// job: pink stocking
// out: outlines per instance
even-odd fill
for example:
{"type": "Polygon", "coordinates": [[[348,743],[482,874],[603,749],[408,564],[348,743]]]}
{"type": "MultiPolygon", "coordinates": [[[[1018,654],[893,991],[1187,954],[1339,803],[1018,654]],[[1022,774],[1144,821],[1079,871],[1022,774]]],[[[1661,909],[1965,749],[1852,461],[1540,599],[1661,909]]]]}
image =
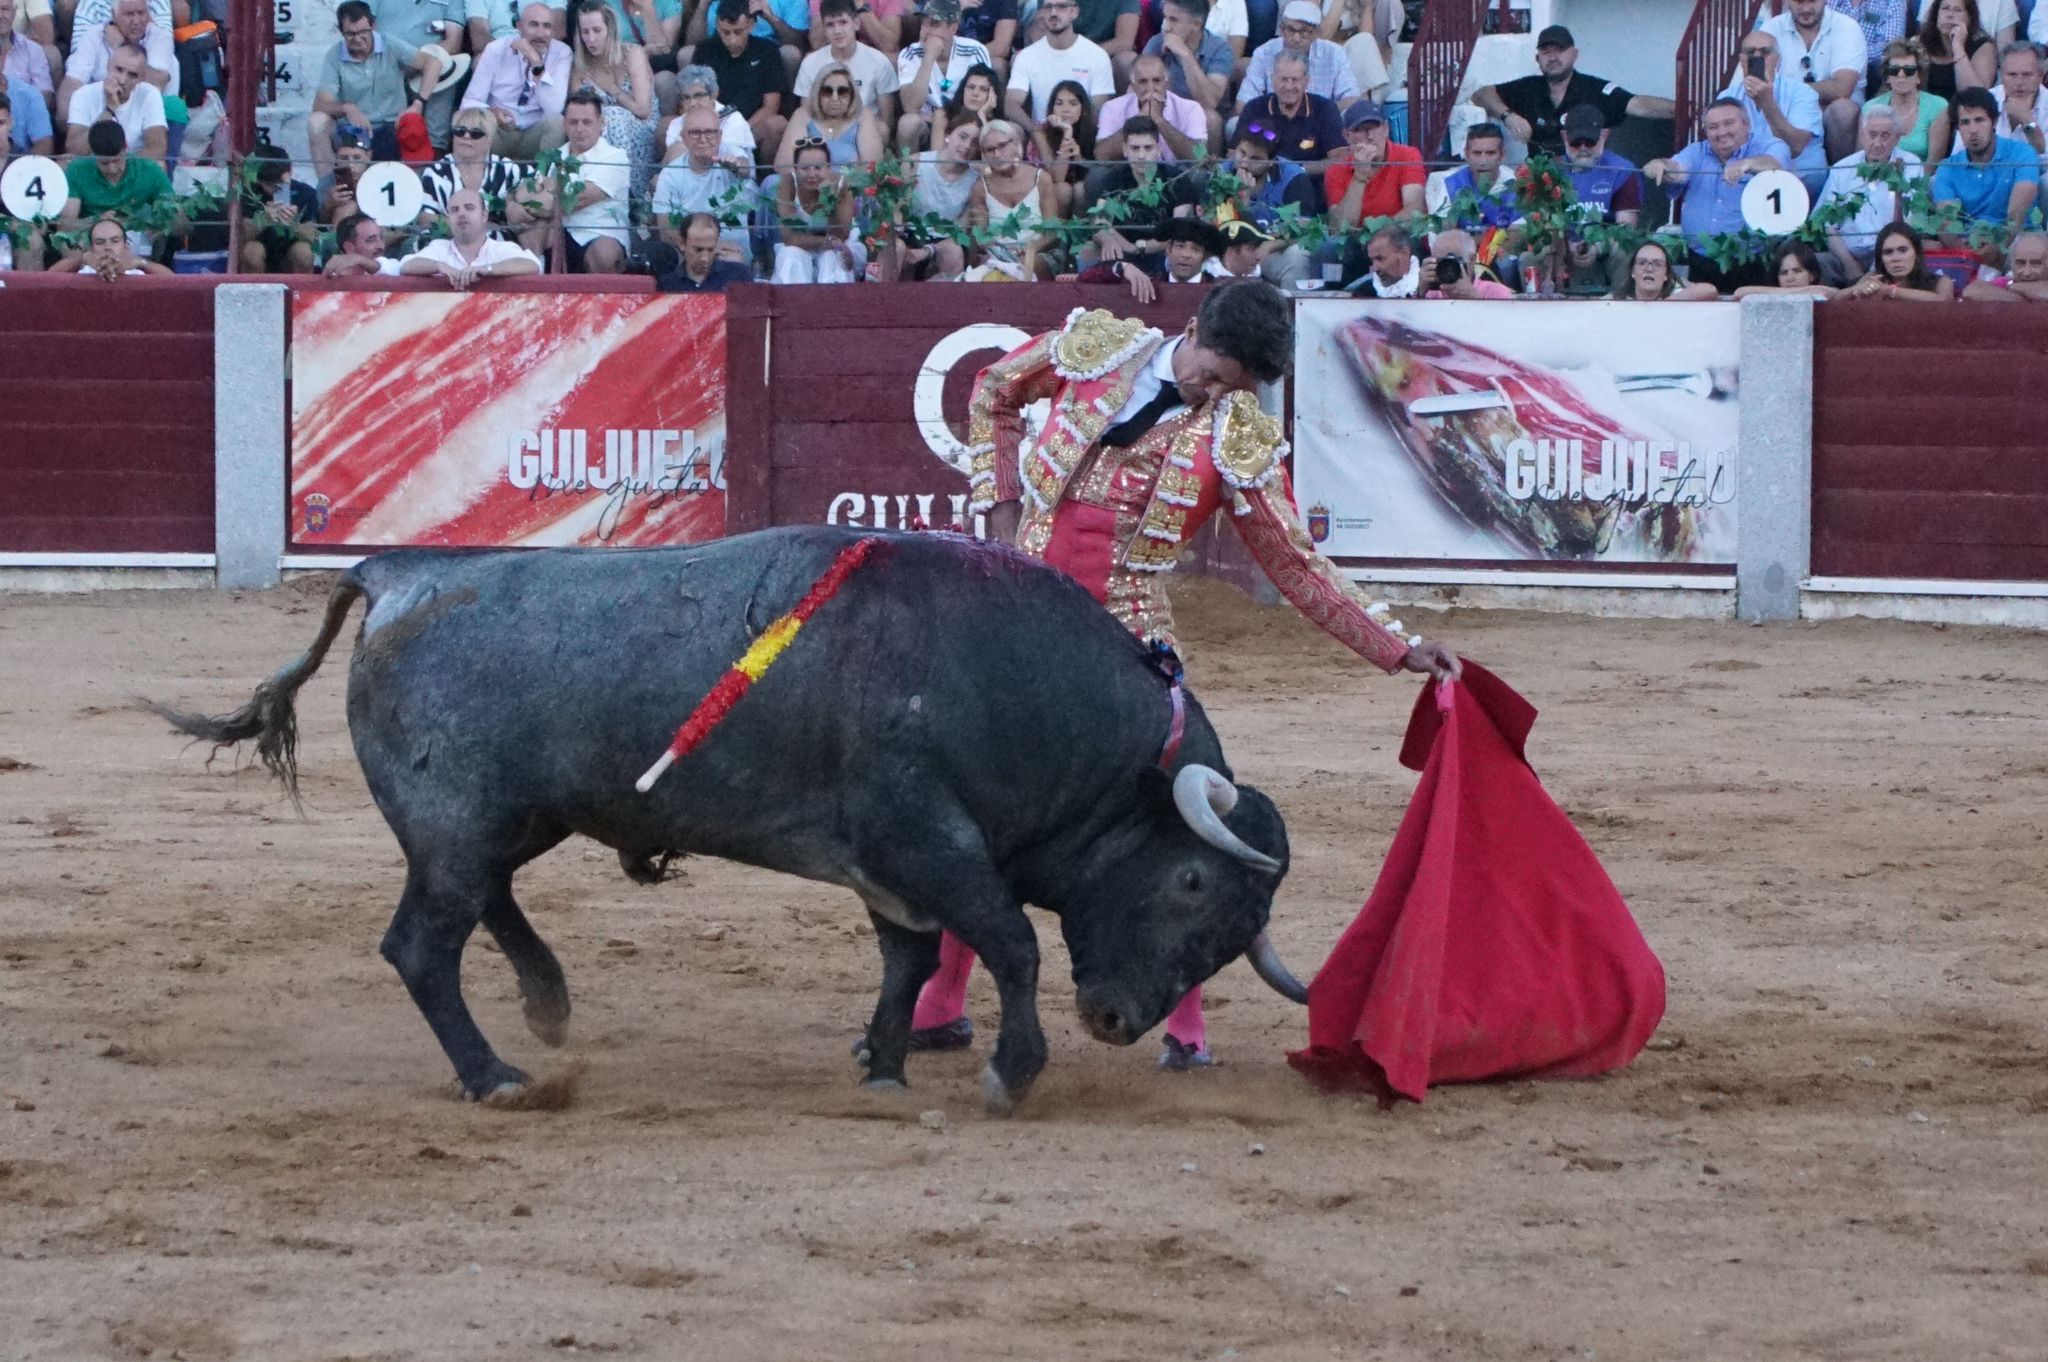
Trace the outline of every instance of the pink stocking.
{"type": "Polygon", "coordinates": [[[942,934],[937,970],[925,984],[920,994],[912,1019],[913,1030],[922,1030],[951,1023],[964,1015],[968,983],[976,958],[974,952],[949,931],[942,934]]]}
{"type": "Polygon", "coordinates": [[[1199,984],[1186,995],[1169,1015],[1166,1022],[1166,1033],[1185,1046],[1198,1050],[1205,1049],[1206,1032],[1202,1006],[1202,994],[1199,984]]]}

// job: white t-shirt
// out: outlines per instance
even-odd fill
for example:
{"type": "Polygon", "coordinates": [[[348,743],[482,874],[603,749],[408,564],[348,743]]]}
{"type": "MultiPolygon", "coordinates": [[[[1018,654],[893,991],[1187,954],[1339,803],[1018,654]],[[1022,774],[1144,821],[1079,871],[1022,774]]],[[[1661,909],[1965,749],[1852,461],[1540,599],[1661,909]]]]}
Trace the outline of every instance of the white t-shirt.
{"type": "MultiPolygon", "coordinates": [[[[1865,153],[1860,150],[1834,164],[1817,202],[1822,207],[1845,200],[1860,201],[1861,205],[1855,216],[1837,225],[1833,230],[1860,261],[1868,262],[1874,250],[1876,233],[1900,215],[1899,195],[1883,182],[1863,179],[1858,168],[1868,163],[1865,153]]],[[[1909,181],[1925,174],[1921,158],[1910,152],[1895,148],[1894,159],[1905,167],[1905,175],[1909,181]]]]}
{"type": "Polygon", "coordinates": [[[624,245],[628,240],[624,229],[629,225],[630,164],[627,152],[601,138],[586,151],[578,153],[564,145],[562,155],[575,157],[580,164],[575,177],[606,192],[607,197],[589,204],[565,217],[562,223],[568,234],[578,245],[586,245],[601,236],[608,236],[624,245]]]}
{"type": "MultiPolygon", "coordinates": [[[[82,84],[105,80],[110,52],[106,42],[104,24],[90,28],[76,27],[72,50],[64,69],[65,76],[82,84]]],[[[177,71],[173,37],[169,29],[152,22],[146,31],[140,44],[148,67],[175,76],[177,71]]]]}
{"type": "MultiPolygon", "coordinates": [[[[162,93],[146,82],[139,82],[114,118],[126,132],[128,149],[133,152],[141,151],[144,132],[150,128],[168,128],[162,93]]],[[[68,113],[69,123],[88,127],[99,120],[106,107],[104,81],[83,85],[73,93],[68,113]]]]}
{"type": "Polygon", "coordinates": [[[1063,81],[1074,80],[1083,86],[1093,99],[1099,100],[1115,93],[1111,61],[1104,49],[1089,39],[1078,37],[1066,50],[1053,49],[1048,38],[1031,44],[1015,54],[1007,88],[1012,91],[1029,91],[1031,117],[1036,121],[1044,120],[1053,88],[1063,81]]]}
{"type": "Polygon", "coordinates": [[[452,267],[486,268],[510,260],[527,260],[539,268],[541,264],[539,258],[515,244],[487,236],[474,259],[465,261],[457,251],[452,238],[437,238],[404,259],[423,258],[431,262],[452,267]]]}
{"type": "Polygon", "coordinates": [[[1857,73],[1858,81],[1850,96],[1860,98],[1868,50],[1861,25],[1846,14],[1832,9],[1822,9],[1819,32],[1810,48],[1798,31],[1793,16],[1789,11],[1765,19],[1756,26],[1776,39],[1780,56],[1780,73],[1803,83],[1810,73],[1801,58],[1811,58],[1810,76],[1815,81],[1827,80],[1840,70],[1848,69],[1857,73]]]}
{"type": "MultiPolygon", "coordinates": [[[[853,78],[862,103],[870,111],[876,110],[881,96],[899,91],[900,85],[897,66],[888,56],[870,45],[857,42],[854,54],[845,64],[853,78]]],[[[799,100],[809,100],[816,81],[824,70],[838,62],[828,47],[821,47],[807,54],[800,65],[792,91],[799,100]]]]}
{"type": "Polygon", "coordinates": [[[1206,31],[1222,38],[1248,38],[1249,28],[1247,10],[1245,0],[1217,0],[1210,9],[1205,25],[1206,31]]]}
{"type": "MultiPolygon", "coordinates": [[[[942,72],[935,72],[928,86],[923,108],[927,111],[937,110],[949,99],[971,67],[977,64],[993,66],[993,62],[986,48],[981,43],[956,37],[946,69],[942,72]]],[[[898,89],[908,89],[924,62],[923,43],[915,43],[903,48],[897,60],[898,89]]]]}

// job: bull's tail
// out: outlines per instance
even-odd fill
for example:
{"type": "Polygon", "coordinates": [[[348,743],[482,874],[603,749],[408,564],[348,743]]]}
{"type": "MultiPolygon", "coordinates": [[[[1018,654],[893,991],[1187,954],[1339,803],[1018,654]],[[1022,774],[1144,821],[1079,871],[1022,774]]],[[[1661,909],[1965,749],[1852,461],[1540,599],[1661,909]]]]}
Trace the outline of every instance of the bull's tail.
{"type": "Polygon", "coordinates": [[[267,770],[284,784],[293,802],[301,810],[296,762],[297,728],[294,696],[322,663],[354,602],[366,594],[366,586],[354,570],[344,574],[331,592],[320,631],[307,650],[258,686],[248,702],[228,715],[210,716],[178,710],[153,701],[141,701],[144,707],[169,721],[176,730],[221,748],[255,738],[257,754],[267,770]]]}

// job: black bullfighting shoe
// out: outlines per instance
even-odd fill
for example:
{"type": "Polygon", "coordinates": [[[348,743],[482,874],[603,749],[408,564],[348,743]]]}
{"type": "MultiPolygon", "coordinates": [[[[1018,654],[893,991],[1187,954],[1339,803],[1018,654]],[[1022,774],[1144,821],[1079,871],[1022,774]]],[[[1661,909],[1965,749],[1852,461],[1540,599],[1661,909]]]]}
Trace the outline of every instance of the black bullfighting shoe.
{"type": "Polygon", "coordinates": [[[1188,1045],[1169,1034],[1164,1037],[1162,1050],[1158,1062],[1158,1069],[1177,1072],[1212,1066],[1215,1062],[1211,1053],[1207,1048],[1188,1045]]]}
{"type": "Polygon", "coordinates": [[[908,1046],[911,1051],[949,1051],[967,1049],[973,1043],[974,1031],[971,1019],[964,1015],[942,1025],[912,1030],[908,1046]]]}

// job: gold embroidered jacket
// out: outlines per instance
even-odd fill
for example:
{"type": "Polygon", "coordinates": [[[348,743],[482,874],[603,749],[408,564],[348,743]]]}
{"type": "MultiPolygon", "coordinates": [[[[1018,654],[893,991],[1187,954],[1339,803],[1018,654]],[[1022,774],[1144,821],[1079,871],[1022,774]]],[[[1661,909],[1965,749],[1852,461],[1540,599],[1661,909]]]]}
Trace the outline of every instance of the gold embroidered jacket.
{"type": "Polygon", "coordinates": [[[1101,310],[1074,310],[1061,330],[1040,335],[980,373],[970,403],[971,505],[979,512],[1002,500],[1024,500],[1018,545],[1035,556],[1044,556],[1062,500],[1076,493],[1075,474],[1084,472],[1090,501],[1112,480],[1102,465],[1134,473],[1150,493],[1118,519],[1118,544],[1105,602],[1134,632],[1171,641],[1171,624],[1161,574],[1174,566],[1182,547],[1221,505],[1229,503],[1232,522],[1270,580],[1309,620],[1382,669],[1396,671],[1409,646],[1384,604],[1371,602],[1317,552],[1296,516],[1284,461],[1287,451],[1280,421],[1261,410],[1252,394],[1240,392],[1165,419],[1127,450],[1101,450],[1093,462],[1086,459],[1166,337],[1157,330],[1101,310]],[[1027,446],[1023,411],[1048,398],[1052,409],[1036,439],[1027,446]]]}

